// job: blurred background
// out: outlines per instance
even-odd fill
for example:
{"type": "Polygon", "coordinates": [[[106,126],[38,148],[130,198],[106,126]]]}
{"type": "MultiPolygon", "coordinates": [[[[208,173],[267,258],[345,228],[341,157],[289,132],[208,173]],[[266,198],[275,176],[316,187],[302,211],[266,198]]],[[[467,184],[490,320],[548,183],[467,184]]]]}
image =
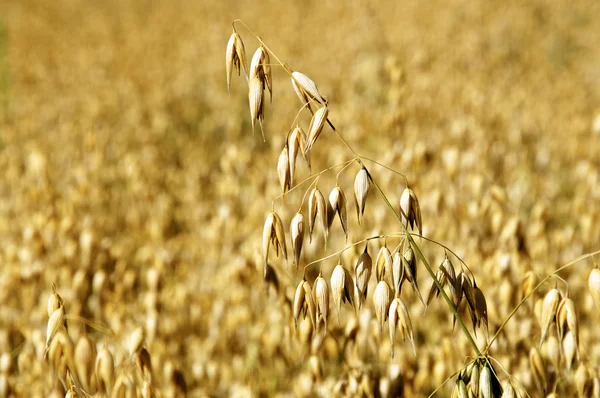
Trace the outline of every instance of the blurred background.
{"type": "MultiPolygon", "coordinates": [[[[330,396],[341,380],[361,365],[385,375],[395,365],[409,396],[427,395],[458,369],[472,352],[461,332],[451,332],[448,310],[440,300],[424,316],[419,302],[408,293],[418,351],[415,359],[408,345],[397,344],[395,361],[370,347],[349,367],[329,345],[319,357],[320,374],[295,335],[289,305],[301,274],[276,261],[277,288],[262,279],[261,243],[263,222],[280,190],[276,172],[277,158],[300,105],[283,70],[274,66],[273,104],[266,104],[265,141],[251,129],[246,80],[235,76],[228,96],[224,61],[232,20],[242,19],[285,63],[311,77],[331,104],[330,117],[358,153],[377,160],[405,174],[421,202],[425,235],[449,245],[471,266],[488,301],[491,331],[497,328],[522,297],[520,286],[528,272],[540,278],[565,263],[600,246],[600,1],[564,1],[304,1],[174,1],[1,0],[0,5],[0,334],[2,384],[15,396],[62,396],[64,390],[43,356],[48,318],[46,304],[54,283],[64,301],[72,339],[87,333],[99,349],[107,345],[115,357],[116,376],[132,367],[128,352],[130,335],[141,326],[152,362],[152,387],[156,394],[202,396],[330,396]]],[[[492,353],[528,387],[535,388],[527,367],[528,350],[540,336],[531,307],[516,314],[492,353]]],[[[590,326],[599,319],[587,291],[588,259],[563,274],[580,311],[581,337],[590,363],[599,363],[600,345],[590,326]]],[[[351,168],[339,178],[348,198],[351,241],[398,228],[375,195],[367,205],[366,224],[359,228],[353,211],[352,182],[356,171],[351,168]]],[[[313,151],[313,172],[348,159],[352,156],[327,128],[313,151]]],[[[375,166],[372,170],[395,205],[404,186],[404,179],[375,166]]],[[[327,253],[314,243],[305,249],[304,263],[345,247],[341,231],[336,223],[327,253]]],[[[301,202],[302,188],[274,206],[287,225],[301,202]]],[[[238,23],[249,61],[259,42],[238,23]]],[[[439,247],[423,246],[435,265],[444,257],[439,247]]],[[[325,175],[321,187],[325,193],[332,187],[334,175],[325,175]]],[[[425,295],[430,283],[423,269],[419,278],[425,295]]],[[[356,255],[361,248],[344,258],[350,270],[356,255]]],[[[310,175],[301,164],[297,182],[310,175]]],[[[303,113],[302,123],[307,129],[309,116],[303,113]]],[[[336,260],[325,266],[329,274],[336,260]]]]}

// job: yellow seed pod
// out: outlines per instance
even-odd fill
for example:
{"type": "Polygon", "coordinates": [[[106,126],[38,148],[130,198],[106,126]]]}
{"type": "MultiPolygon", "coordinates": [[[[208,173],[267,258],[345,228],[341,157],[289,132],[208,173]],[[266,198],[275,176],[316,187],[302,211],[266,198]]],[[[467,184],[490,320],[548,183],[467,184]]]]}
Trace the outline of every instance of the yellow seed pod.
{"type": "Polygon", "coordinates": [[[593,299],[595,305],[598,310],[600,310],[600,268],[594,268],[591,272],[588,279],[588,286],[593,299]]]}

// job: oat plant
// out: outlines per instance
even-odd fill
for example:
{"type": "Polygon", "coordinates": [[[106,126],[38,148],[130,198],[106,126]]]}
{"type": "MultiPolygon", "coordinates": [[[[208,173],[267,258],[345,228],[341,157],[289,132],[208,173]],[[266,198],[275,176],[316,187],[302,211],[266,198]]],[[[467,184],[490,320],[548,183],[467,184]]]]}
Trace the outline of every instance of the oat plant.
{"type": "MultiPolygon", "coordinates": [[[[356,336],[361,314],[369,306],[375,314],[377,329],[374,333],[377,341],[390,338],[390,364],[394,359],[396,340],[408,341],[415,358],[420,354],[413,327],[419,320],[411,318],[401,287],[407,286],[426,309],[434,299],[441,296],[451,314],[451,329],[457,325],[473,350],[462,354],[468,363],[454,373],[453,397],[497,397],[528,396],[520,384],[490,353],[491,347],[515,312],[551,278],[558,279],[558,273],[572,263],[560,268],[536,285],[529,279],[524,286],[524,298],[488,340],[489,323],[486,297],[473,272],[462,259],[447,246],[423,235],[423,217],[417,193],[406,175],[378,161],[362,156],[335,126],[335,109],[313,80],[281,60],[264,41],[241,21],[236,19],[226,50],[227,87],[231,95],[233,85],[232,74],[243,75],[247,81],[252,130],[258,124],[264,141],[269,138],[265,131],[266,92],[269,91],[269,104],[273,99],[273,70],[280,69],[287,75],[292,89],[300,100],[295,119],[291,121],[284,145],[277,160],[277,173],[282,194],[274,198],[264,224],[262,239],[262,264],[265,280],[277,282],[276,289],[295,292],[289,299],[293,327],[299,340],[310,346],[309,365],[317,379],[321,371],[319,354],[327,335],[333,333],[345,348],[356,336]],[[380,197],[389,213],[397,222],[397,230],[349,241],[349,218],[354,212],[359,226],[364,226],[373,192],[380,197]],[[334,134],[339,139],[335,151],[346,150],[346,161],[315,172],[311,166],[311,152],[321,144],[320,136],[334,134]],[[305,246],[322,242],[325,251],[337,230],[342,232],[347,245],[331,254],[303,263],[305,246]],[[378,177],[379,173],[391,173],[402,180],[404,187],[399,198],[393,199],[385,193],[378,177]],[[434,245],[444,252],[444,259],[435,270],[425,255],[423,242],[434,245]],[[247,58],[245,45],[237,29],[242,25],[259,44],[253,56],[247,58]],[[431,279],[431,288],[424,297],[416,275],[423,267],[431,279]],[[326,190],[319,183],[322,176],[335,173],[335,185],[326,190]],[[310,176],[298,182],[299,158],[303,159],[310,176]],[[278,206],[292,207],[294,203],[300,203],[290,219],[284,219],[285,210],[275,211],[278,206]],[[342,173],[353,173],[354,186],[345,186],[340,182],[342,173]],[[342,306],[349,306],[354,317],[340,317],[342,306]],[[502,369],[508,379],[502,388],[496,368],[502,369]],[[356,250],[360,251],[350,264],[347,259],[356,250]],[[286,248],[289,237],[291,252],[286,248]]],[[[570,370],[579,359],[579,326],[574,302],[568,298],[568,293],[555,288],[546,293],[542,308],[542,333],[539,346],[544,344],[551,330],[556,332],[561,352],[570,370]]],[[[545,364],[536,347],[531,347],[529,358],[531,373],[539,392],[544,395],[552,391],[545,364]]],[[[589,276],[589,287],[596,305],[600,306],[600,273],[596,267],[589,276]]],[[[344,394],[344,382],[340,382],[335,393],[344,394]]],[[[355,370],[345,361],[349,375],[355,370]]]]}

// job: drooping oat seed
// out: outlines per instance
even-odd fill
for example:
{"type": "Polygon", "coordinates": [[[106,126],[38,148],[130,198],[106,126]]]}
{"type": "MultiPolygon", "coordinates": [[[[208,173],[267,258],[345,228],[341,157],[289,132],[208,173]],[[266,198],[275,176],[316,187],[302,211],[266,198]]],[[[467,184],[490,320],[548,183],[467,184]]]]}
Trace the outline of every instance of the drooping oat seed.
{"type": "Polygon", "coordinates": [[[565,366],[566,364],[568,370],[571,370],[574,364],[575,364],[575,360],[579,358],[579,351],[577,343],[574,334],[569,330],[565,335],[562,341],[562,349],[564,360],[565,366]]]}
{"type": "Polygon", "coordinates": [[[108,350],[105,346],[98,354],[96,361],[95,369],[98,386],[98,390],[103,393],[108,394],[112,391],[115,373],[114,362],[113,354],[108,350]]]}
{"type": "Polygon", "coordinates": [[[580,364],[577,369],[575,373],[575,383],[578,393],[580,397],[587,397],[591,396],[592,390],[592,380],[590,372],[585,364],[580,364]]]}
{"type": "MultiPolygon", "coordinates": [[[[458,311],[463,298],[466,296],[464,292],[465,289],[469,291],[471,284],[469,276],[462,270],[461,273],[456,277],[454,291],[456,292],[456,296],[453,296],[453,303],[456,310],[458,311]]],[[[456,316],[453,316],[452,330],[454,330],[456,322],[456,316]]],[[[470,303],[469,306],[470,309],[470,303]]]]}
{"type": "Polygon", "coordinates": [[[364,211],[367,197],[371,187],[371,183],[370,178],[368,172],[366,168],[362,167],[357,174],[355,178],[354,187],[354,192],[356,208],[357,218],[360,226],[364,211]]]}
{"type": "Polygon", "coordinates": [[[251,117],[252,128],[254,134],[256,120],[258,120],[260,125],[263,140],[265,140],[263,127],[264,113],[264,92],[262,83],[258,77],[255,77],[249,80],[249,102],[251,117]]]}
{"type": "Polygon", "coordinates": [[[284,193],[284,201],[286,197],[285,194],[291,187],[291,178],[290,163],[288,147],[287,142],[278,159],[277,170],[280,183],[282,189],[282,193],[284,193]]]}
{"type": "Polygon", "coordinates": [[[254,78],[258,78],[261,82],[263,87],[268,89],[270,93],[270,102],[272,102],[272,77],[270,61],[270,57],[267,50],[261,45],[254,54],[250,64],[250,79],[254,78]]]}
{"type": "Polygon", "coordinates": [[[480,381],[481,375],[481,370],[480,365],[478,361],[475,361],[470,369],[470,378],[468,386],[475,396],[479,396],[480,381]]]}
{"type": "Polygon", "coordinates": [[[479,394],[480,398],[493,398],[497,397],[494,394],[492,380],[493,375],[488,365],[486,364],[481,371],[479,382],[479,394]]]}
{"type": "Polygon", "coordinates": [[[318,188],[314,187],[309,195],[308,201],[309,215],[309,242],[312,242],[312,236],[315,224],[316,218],[318,216],[320,223],[322,227],[325,244],[325,246],[327,245],[328,235],[327,212],[327,207],[326,202],[324,197],[318,188]]]}
{"type": "Polygon", "coordinates": [[[469,398],[469,394],[465,382],[460,378],[458,378],[452,392],[452,398],[469,398]]]}
{"type": "Polygon", "coordinates": [[[64,306],[61,306],[51,314],[47,324],[46,345],[46,355],[48,351],[50,343],[59,330],[64,328],[65,319],[65,315],[64,306]]]}
{"type": "Polygon", "coordinates": [[[293,315],[296,329],[298,329],[298,320],[300,316],[302,311],[305,310],[305,291],[304,287],[305,279],[299,282],[295,291],[294,299],[293,304],[293,315]]]}
{"type": "Polygon", "coordinates": [[[330,283],[332,294],[338,315],[338,322],[339,324],[341,304],[347,301],[354,307],[353,291],[354,285],[351,275],[341,264],[338,264],[332,273],[330,283]]]}
{"type": "Polygon", "coordinates": [[[392,267],[392,275],[394,290],[397,297],[401,294],[401,289],[405,278],[404,277],[405,270],[404,269],[404,264],[401,253],[398,251],[396,251],[393,256],[392,267]]]}
{"type": "Polygon", "coordinates": [[[360,255],[356,265],[355,266],[355,283],[357,295],[358,306],[360,309],[362,304],[366,299],[368,291],[368,286],[372,270],[372,261],[371,257],[368,253],[368,243],[365,247],[364,252],[360,255]]]}
{"type": "Polygon", "coordinates": [[[388,284],[384,281],[380,281],[377,285],[374,292],[373,297],[373,301],[375,312],[379,325],[381,334],[383,331],[383,326],[388,317],[389,313],[389,307],[392,300],[392,292],[388,284]]]}
{"type": "Polygon", "coordinates": [[[92,378],[94,370],[94,364],[96,357],[96,348],[88,336],[84,332],[79,338],[75,347],[74,355],[75,363],[75,371],[79,380],[86,391],[90,392],[92,388],[92,378]]]}
{"type": "Polygon", "coordinates": [[[332,189],[329,196],[328,219],[328,226],[330,227],[336,214],[337,214],[346,237],[346,242],[348,238],[348,226],[346,206],[346,200],[345,195],[342,189],[338,185],[332,189]]]}
{"type": "Polygon", "coordinates": [[[313,329],[316,333],[317,327],[316,320],[317,316],[317,312],[316,305],[312,291],[311,286],[308,281],[304,281],[303,286],[305,293],[305,315],[307,312],[310,318],[313,329]]]}
{"type": "Polygon", "coordinates": [[[130,338],[129,348],[130,354],[130,355],[134,355],[141,350],[142,347],[144,343],[145,337],[144,329],[140,327],[137,327],[133,332],[130,338]]]}
{"type": "Polygon", "coordinates": [[[412,248],[409,246],[405,251],[403,255],[404,271],[404,279],[408,281],[412,286],[426,310],[427,306],[421,294],[418,286],[417,275],[417,268],[416,257],[412,248]]]}
{"type": "Polygon", "coordinates": [[[592,298],[597,309],[600,311],[600,269],[596,267],[591,271],[588,280],[588,287],[592,296],[592,298]]]}
{"type": "Polygon", "coordinates": [[[314,101],[324,106],[327,106],[327,101],[320,93],[315,83],[309,78],[305,75],[299,72],[293,72],[291,79],[292,85],[297,95],[303,104],[308,104],[308,108],[312,113],[311,102],[314,101]]]}
{"type": "Polygon", "coordinates": [[[540,347],[546,339],[549,329],[555,323],[558,306],[561,300],[561,294],[558,289],[554,288],[549,291],[545,296],[543,303],[542,312],[541,322],[542,333],[540,343],[540,347]]]}
{"type": "Polygon", "coordinates": [[[419,203],[416,195],[413,190],[407,187],[404,190],[401,196],[400,203],[400,210],[402,221],[405,227],[413,229],[416,226],[419,232],[419,235],[422,235],[422,224],[421,213],[419,203]]]}
{"type": "Polygon", "coordinates": [[[579,342],[579,325],[574,303],[573,300],[568,297],[562,298],[562,300],[557,309],[556,316],[556,320],[559,340],[563,339],[568,329],[573,333],[574,340],[577,347],[579,342]]]}
{"type": "Polygon", "coordinates": [[[475,283],[473,287],[473,292],[474,302],[475,306],[474,311],[477,322],[477,326],[480,327],[483,321],[484,330],[487,337],[488,333],[488,320],[487,305],[485,297],[482,291],[478,288],[475,283]]]}
{"type": "Polygon", "coordinates": [[[228,91],[230,94],[230,85],[231,77],[233,69],[237,70],[238,76],[240,73],[240,66],[243,67],[247,80],[248,78],[248,67],[246,58],[244,45],[242,41],[240,36],[234,30],[228,42],[226,50],[226,60],[227,82],[228,91]]]}
{"type": "Polygon", "coordinates": [[[391,253],[386,244],[380,248],[380,249],[376,258],[376,281],[378,282],[384,279],[390,286],[394,287],[393,280],[393,262],[391,253]]]}
{"type": "Polygon", "coordinates": [[[329,289],[327,284],[324,278],[320,274],[316,280],[314,286],[314,301],[316,305],[316,330],[318,331],[322,323],[324,326],[324,334],[328,333],[327,332],[327,324],[329,312],[329,289]]]}
{"type": "Polygon", "coordinates": [[[537,387],[541,393],[545,395],[547,388],[547,373],[545,365],[542,357],[536,347],[532,347],[529,354],[529,362],[531,373],[537,387]]]}
{"type": "Polygon", "coordinates": [[[292,219],[290,227],[291,238],[292,248],[294,256],[294,263],[297,269],[300,262],[300,258],[303,245],[304,235],[304,217],[302,212],[298,212],[292,219]]]}
{"type": "Polygon", "coordinates": [[[324,106],[316,110],[313,116],[310,123],[308,131],[308,135],[307,144],[304,150],[305,157],[309,154],[311,149],[322,132],[325,125],[327,121],[329,111],[328,107],[324,106]]]}
{"type": "MultiPolygon", "coordinates": [[[[454,292],[455,282],[455,274],[454,268],[452,264],[447,257],[446,257],[441,264],[440,264],[436,273],[436,278],[442,287],[449,286],[453,296],[457,294],[454,292]]],[[[433,298],[439,296],[440,292],[433,281],[428,295],[427,302],[428,307],[433,298]]]]}
{"type": "Polygon", "coordinates": [[[397,312],[398,318],[398,325],[400,333],[400,336],[404,342],[407,338],[411,343],[414,355],[416,356],[416,349],[414,340],[412,324],[408,310],[405,304],[402,300],[398,298],[397,312]]]}
{"type": "Polygon", "coordinates": [[[274,211],[268,215],[264,225],[262,246],[263,250],[263,257],[265,268],[268,263],[268,256],[270,247],[272,243],[278,257],[280,251],[287,262],[287,253],[284,229],[283,224],[279,216],[274,211]]]}
{"type": "Polygon", "coordinates": [[[47,309],[49,318],[53,312],[59,308],[59,307],[64,306],[64,303],[61,297],[56,291],[56,287],[53,283],[52,287],[53,293],[49,296],[48,300],[47,309]]]}
{"type": "Polygon", "coordinates": [[[300,153],[305,160],[310,172],[310,158],[307,158],[305,155],[304,149],[306,145],[306,140],[305,135],[303,131],[300,126],[298,126],[292,130],[288,137],[289,159],[290,181],[290,186],[293,186],[294,177],[295,175],[296,163],[297,155],[300,153]]]}

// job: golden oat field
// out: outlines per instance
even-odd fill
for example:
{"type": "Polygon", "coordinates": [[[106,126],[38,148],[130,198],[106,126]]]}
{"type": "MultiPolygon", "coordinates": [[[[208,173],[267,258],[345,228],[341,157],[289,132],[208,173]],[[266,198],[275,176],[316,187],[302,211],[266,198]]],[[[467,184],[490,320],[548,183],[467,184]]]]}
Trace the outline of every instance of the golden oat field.
{"type": "Polygon", "coordinates": [[[0,0],[0,397],[600,397],[600,83],[600,4],[597,0],[467,1],[316,1],[0,0]]]}

